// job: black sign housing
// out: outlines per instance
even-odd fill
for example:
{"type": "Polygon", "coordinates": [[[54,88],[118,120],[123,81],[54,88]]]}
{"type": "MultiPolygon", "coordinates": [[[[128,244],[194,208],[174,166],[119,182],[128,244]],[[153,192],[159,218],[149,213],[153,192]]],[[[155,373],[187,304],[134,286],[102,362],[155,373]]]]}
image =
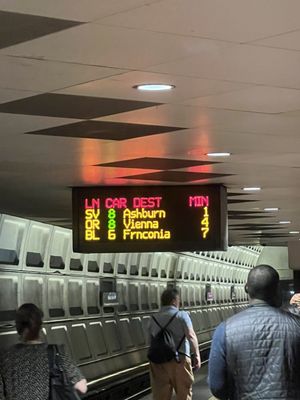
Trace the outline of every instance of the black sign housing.
{"type": "Polygon", "coordinates": [[[84,253],[135,252],[174,251],[204,251],[227,250],[227,207],[226,188],[221,185],[190,185],[188,186],[125,186],[77,187],[72,189],[73,205],[73,251],[84,253]]]}

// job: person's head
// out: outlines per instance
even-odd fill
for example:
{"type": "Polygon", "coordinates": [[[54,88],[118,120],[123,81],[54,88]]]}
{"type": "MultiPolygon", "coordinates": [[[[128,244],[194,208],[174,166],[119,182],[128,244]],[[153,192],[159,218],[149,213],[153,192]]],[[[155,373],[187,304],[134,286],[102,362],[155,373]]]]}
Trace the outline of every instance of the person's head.
{"type": "Polygon", "coordinates": [[[273,306],[279,307],[281,304],[281,296],[279,282],[279,274],[275,269],[268,265],[258,265],[251,270],[248,277],[245,289],[249,296],[251,300],[262,300],[273,306]]]}
{"type": "Polygon", "coordinates": [[[17,310],[16,315],[16,328],[18,333],[24,341],[35,340],[39,338],[39,335],[42,324],[43,312],[35,305],[31,303],[25,303],[17,310]]]}
{"type": "Polygon", "coordinates": [[[294,305],[299,308],[300,308],[300,293],[295,293],[297,294],[294,294],[290,300],[290,305],[294,305]]]}
{"type": "Polygon", "coordinates": [[[180,302],[180,298],[179,291],[175,288],[169,288],[165,290],[164,290],[161,296],[161,305],[164,306],[168,306],[172,305],[178,308],[179,308],[180,302]]]}
{"type": "Polygon", "coordinates": [[[295,293],[290,300],[289,304],[286,308],[287,311],[295,315],[300,316],[300,293],[295,293]]]}

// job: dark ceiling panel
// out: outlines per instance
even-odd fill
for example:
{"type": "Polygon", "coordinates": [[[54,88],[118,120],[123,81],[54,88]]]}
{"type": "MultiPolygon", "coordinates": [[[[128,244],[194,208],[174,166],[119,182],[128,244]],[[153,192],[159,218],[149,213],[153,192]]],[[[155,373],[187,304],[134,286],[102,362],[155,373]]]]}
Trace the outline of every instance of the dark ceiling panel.
{"type": "Polygon", "coordinates": [[[253,234],[246,234],[242,236],[251,238],[249,237],[257,238],[255,237],[264,238],[273,238],[290,237],[290,235],[289,234],[279,233],[260,233],[262,234],[257,233],[253,234]]]}
{"type": "Polygon", "coordinates": [[[242,224],[234,224],[230,226],[233,228],[242,228],[247,229],[245,228],[260,229],[265,228],[274,229],[278,228],[279,229],[283,229],[283,226],[279,226],[278,224],[270,223],[244,223],[242,224]]]}
{"type": "Polygon", "coordinates": [[[271,216],[265,216],[249,215],[234,215],[228,214],[228,218],[232,220],[243,220],[252,219],[256,219],[271,218],[271,216]]]}
{"type": "Polygon", "coordinates": [[[220,178],[226,176],[231,176],[228,174],[221,174],[207,173],[195,172],[173,171],[160,171],[162,172],[157,172],[145,174],[141,174],[121,177],[120,178],[128,179],[151,180],[158,181],[181,182],[189,182],[203,180],[208,180],[214,178],[220,178]]]}
{"type": "Polygon", "coordinates": [[[256,202],[259,200],[249,199],[232,199],[228,198],[228,204],[246,203],[247,202],[256,202]]]}
{"type": "Polygon", "coordinates": [[[108,140],[116,140],[120,141],[134,138],[164,133],[179,130],[184,128],[151,125],[133,124],[125,123],[102,121],[82,121],[76,123],[64,125],[36,131],[26,132],[26,134],[57,136],[76,138],[86,138],[108,140]]]}
{"type": "Polygon", "coordinates": [[[33,96],[6,103],[0,105],[0,112],[16,114],[34,115],[80,119],[91,119],[149,107],[158,105],[161,103],[157,103],[138,101],[95,97],[64,94],[47,93],[39,95],[33,96]]]}
{"type": "Polygon", "coordinates": [[[230,210],[229,213],[233,215],[253,215],[256,214],[254,215],[264,214],[265,216],[266,212],[262,211],[254,210],[256,211],[246,210],[230,210]]]}
{"type": "Polygon", "coordinates": [[[0,11],[0,48],[3,48],[34,39],[82,24],[81,22],[39,16],[10,12],[0,11]]]}
{"type": "Polygon", "coordinates": [[[229,210],[228,213],[228,218],[232,220],[239,220],[256,219],[267,218],[271,218],[271,216],[269,215],[264,215],[266,214],[265,212],[255,211],[247,211],[241,210],[243,211],[235,210],[229,210]]]}
{"type": "Polygon", "coordinates": [[[227,196],[229,197],[244,196],[249,194],[246,193],[239,193],[227,192],[227,196]]]}
{"type": "Polygon", "coordinates": [[[140,158],[101,164],[97,165],[103,167],[125,168],[148,169],[163,170],[167,170],[183,168],[213,164],[217,162],[195,160],[173,159],[168,158],[164,158],[144,157],[145,158],[140,158]]]}
{"type": "Polygon", "coordinates": [[[265,230],[276,230],[281,229],[280,227],[276,227],[272,226],[267,227],[256,225],[258,226],[248,227],[240,227],[230,226],[230,230],[246,231],[247,230],[253,231],[254,230],[260,231],[265,230]]]}

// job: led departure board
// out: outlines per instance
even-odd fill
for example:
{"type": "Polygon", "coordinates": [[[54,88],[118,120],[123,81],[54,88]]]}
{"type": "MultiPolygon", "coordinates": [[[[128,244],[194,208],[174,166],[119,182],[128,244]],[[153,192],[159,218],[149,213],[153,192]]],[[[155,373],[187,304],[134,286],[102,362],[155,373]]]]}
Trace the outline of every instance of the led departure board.
{"type": "Polygon", "coordinates": [[[149,186],[81,187],[73,188],[73,249],[77,252],[88,253],[119,252],[186,251],[203,251],[226,250],[227,244],[227,209],[226,188],[221,185],[190,185],[188,186],[149,186]]]}

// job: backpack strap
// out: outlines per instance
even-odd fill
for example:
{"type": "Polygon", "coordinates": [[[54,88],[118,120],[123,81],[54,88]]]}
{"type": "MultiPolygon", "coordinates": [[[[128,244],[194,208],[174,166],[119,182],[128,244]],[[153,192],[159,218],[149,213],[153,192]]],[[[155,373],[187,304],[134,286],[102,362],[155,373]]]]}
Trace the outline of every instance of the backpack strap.
{"type": "Polygon", "coordinates": [[[161,330],[165,330],[173,320],[176,316],[178,314],[178,310],[170,319],[164,327],[162,327],[154,316],[152,316],[152,317],[155,322],[159,327],[161,330]]]}
{"type": "Polygon", "coordinates": [[[53,345],[49,345],[47,346],[48,360],[49,364],[49,368],[50,374],[53,369],[55,364],[55,357],[56,353],[55,346],[53,345]]]}
{"type": "Polygon", "coordinates": [[[177,353],[182,344],[186,336],[184,334],[180,341],[176,349],[177,353]]]}
{"type": "Polygon", "coordinates": [[[52,375],[57,367],[56,355],[59,353],[57,345],[53,344],[49,344],[47,348],[48,355],[49,369],[50,375],[52,375]]]}

